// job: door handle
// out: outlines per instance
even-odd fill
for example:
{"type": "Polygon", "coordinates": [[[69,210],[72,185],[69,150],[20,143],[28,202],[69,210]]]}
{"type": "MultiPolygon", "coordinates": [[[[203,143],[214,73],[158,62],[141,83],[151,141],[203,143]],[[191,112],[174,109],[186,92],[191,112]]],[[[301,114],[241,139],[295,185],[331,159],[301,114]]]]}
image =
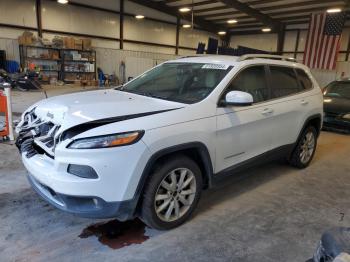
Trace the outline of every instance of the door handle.
{"type": "Polygon", "coordinates": [[[263,115],[268,115],[273,113],[275,111],[273,109],[269,108],[265,108],[262,112],[263,115]]]}
{"type": "Polygon", "coordinates": [[[309,102],[305,100],[301,100],[301,105],[305,105],[304,106],[309,104],[309,102]]]}

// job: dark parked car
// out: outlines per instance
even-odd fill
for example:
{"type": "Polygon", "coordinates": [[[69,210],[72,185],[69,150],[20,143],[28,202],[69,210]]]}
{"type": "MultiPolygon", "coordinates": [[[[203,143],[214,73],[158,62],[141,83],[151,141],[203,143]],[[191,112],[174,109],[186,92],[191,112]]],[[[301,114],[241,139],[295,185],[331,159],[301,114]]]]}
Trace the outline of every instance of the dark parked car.
{"type": "Polygon", "coordinates": [[[341,80],[332,82],[324,89],[324,113],[325,111],[324,120],[324,128],[334,130],[350,133],[350,80],[341,80]]]}

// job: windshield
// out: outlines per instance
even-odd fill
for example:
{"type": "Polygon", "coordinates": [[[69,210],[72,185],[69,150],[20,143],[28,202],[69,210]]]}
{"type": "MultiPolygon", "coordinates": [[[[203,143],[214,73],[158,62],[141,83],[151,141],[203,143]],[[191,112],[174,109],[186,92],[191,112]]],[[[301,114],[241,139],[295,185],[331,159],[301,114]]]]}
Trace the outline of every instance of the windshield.
{"type": "Polygon", "coordinates": [[[340,82],[334,82],[328,85],[325,91],[324,96],[329,97],[337,97],[341,98],[350,99],[350,81],[344,81],[340,82]]]}
{"type": "Polygon", "coordinates": [[[233,66],[213,64],[195,63],[165,63],[145,73],[139,77],[123,86],[120,90],[129,92],[162,99],[190,104],[198,102],[202,100],[209,95],[227,74],[233,66]]]}

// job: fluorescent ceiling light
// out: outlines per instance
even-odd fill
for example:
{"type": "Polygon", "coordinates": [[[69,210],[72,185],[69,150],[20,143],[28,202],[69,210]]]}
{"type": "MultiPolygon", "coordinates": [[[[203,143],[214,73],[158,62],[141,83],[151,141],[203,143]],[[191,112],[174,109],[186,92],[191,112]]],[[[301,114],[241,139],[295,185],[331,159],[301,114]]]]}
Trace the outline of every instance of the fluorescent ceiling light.
{"type": "Polygon", "coordinates": [[[271,28],[263,28],[262,31],[265,32],[271,32],[271,28]]]}
{"type": "Polygon", "coordinates": [[[191,28],[191,25],[189,24],[185,24],[184,23],[183,28],[191,28]]]}
{"type": "Polygon", "coordinates": [[[237,20],[233,19],[231,19],[226,22],[229,24],[233,24],[237,23],[237,20]]]}
{"type": "Polygon", "coordinates": [[[217,33],[220,35],[226,35],[226,32],[225,31],[221,31],[217,33]]]}
{"type": "Polygon", "coordinates": [[[146,17],[142,15],[136,15],[135,18],[138,19],[144,19],[146,17]]]}
{"type": "Polygon", "coordinates": [[[67,4],[68,2],[68,0],[57,0],[58,3],[63,4],[67,4]]]}
{"type": "Polygon", "coordinates": [[[179,11],[185,13],[183,12],[187,12],[191,11],[191,8],[187,7],[182,7],[184,8],[180,8],[179,11]]]}
{"type": "Polygon", "coordinates": [[[338,13],[342,11],[340,8],[331,8],[333,9],[328,9],[327,12],[330,13],[338,13]]]}

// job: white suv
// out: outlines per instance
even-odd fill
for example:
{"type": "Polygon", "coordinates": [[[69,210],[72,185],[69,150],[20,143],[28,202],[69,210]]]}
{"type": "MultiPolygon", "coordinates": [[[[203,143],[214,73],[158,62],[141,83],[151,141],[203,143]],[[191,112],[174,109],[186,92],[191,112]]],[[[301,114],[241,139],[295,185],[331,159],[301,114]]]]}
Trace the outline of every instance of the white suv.
{"type": "Polygon", "coordinates": [[[301,168],[307,167],[313,157],[322,122],[323,102],[321,90],[307,67],[283,57],[246,55],[242,57],[220,56],[187,57],[164,63],[150,70],[123,86],[114,89],[71,94],[46,99],[30,107],[23,115],[16,129],[18,133],[17,143],[25,166],[29,172],[28,178],[36,192],[57,208],[86,217],[103,218],[115,217],[122,221],[138,216],[152,228],[169,229],[179,225],[188,219],[198,202],[202,189],[209,188],[222,177],[234,175],[245,167],[250,167],[255,163],[276,158],[287,158],[292,165],[301,168]]]}

